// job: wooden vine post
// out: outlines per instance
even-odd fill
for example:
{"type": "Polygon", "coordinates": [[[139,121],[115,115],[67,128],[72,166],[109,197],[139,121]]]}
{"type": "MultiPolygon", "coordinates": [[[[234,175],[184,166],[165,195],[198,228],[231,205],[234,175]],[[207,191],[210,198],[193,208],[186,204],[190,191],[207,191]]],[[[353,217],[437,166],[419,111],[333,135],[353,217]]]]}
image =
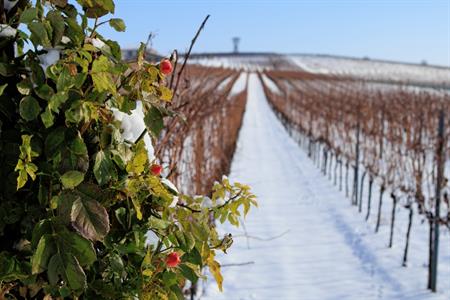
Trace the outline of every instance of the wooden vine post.
{"type": "Polygon", "coordinates": [[[437,165],[436,190],[435,199],[435,212],[433,222],[434,220],[433,248],[431,262],[430,287],[433,292],[436,292],[437,280],[438,257],[439,243],[439,233],[440,211],[441,187],[442,186],[444,166],[445,162],[444,153],[444,113],[442,109],[439,114],[437,149],[436,155],[437,165]]]}
{"type": "Polygon", "coordinates": [[[360,158],[359,160],[360,152],[360,106],[358,102],[357,122],[356,127],[356,136],[355,155],[355,159],[354,180],[354,185],[352,201],[352,205],[357,205],[358,203],[358,186],[359,168],[359,164],[360,158]]]}

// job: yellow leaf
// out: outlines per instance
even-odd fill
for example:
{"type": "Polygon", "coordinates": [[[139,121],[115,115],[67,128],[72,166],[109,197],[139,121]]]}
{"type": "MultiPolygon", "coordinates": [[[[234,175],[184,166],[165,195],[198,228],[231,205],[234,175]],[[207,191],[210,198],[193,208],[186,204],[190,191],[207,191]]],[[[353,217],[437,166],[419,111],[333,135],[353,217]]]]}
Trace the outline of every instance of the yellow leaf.
{"type": "Polygon", "coordinates": [[[145,276],[151,277],[153,273],[153,271],[149,269],[146,269],[141,273],[145,276]]]}
{"type": "Polygon", "coordinates": [[[171,101],[173,96],[172,91],[168,88],[164,86],[160,86],[160,90],[161,94],[160,99],[164,101],[170,102],[171,101]]]}
{"type": "Polygon", "coordinates": [[[135,174],[140,174],[144,171],[146,164],[147,166],[148,156],[147,151],[145,148],[145,144],[143,140],[140,140],[136,145],[136,147],[133,158],[129,161],[126,167],[127,172],[131,172],[135,174]]]}
{"type": "Polygon", "coordinates": [[[137,199],[133,198],[131,198],[133,205],[136,211],[136,215],[138,220],[142,220],[143,217],[141,209],[141,206],[137,199]]]}
{"type": "Polygon", "coordinates": [[[38,169],[38,167],[33,163],[28,163],[25,167],[26,171],[30,177],[31,177],[33,181],[36,179],[36,173],[35,173],[38,169]]]}
{"type": "Polygon", "coordinates": [[[149,80],[151,82],[153,82],[157,80],[158,76],[159,73],[158,68],[154,67],[156,66],[150,65],[148,69],[147,70],[148,74],[150,75],[149,80]]]}
{"type": "Polygon", "coordinates": [[[207,264],[217,283],[219,289],[222,293],[223,289],[222,285],[223,283],[223,277],[221,273],[221,270],[220,265],[215,259],[214,261],[215,254],[213,250],[212,252],[211,250],[210,255],[207,261],[207,264]]]}
{"type": "Polygon", "coordinates": [[[166,203],[166,205],[169,205],[173,200],[173,196],[164,186],[161,182],[159,178],[160,177],[153,176],[149,176],[148,181],[148,183],[151,188],[152,194],[158,197],[163,199],[166,203]]]}
{"type": "Polygon", "coordinates": [[[85,50],[91,52],[96,52],[98,49],[91,44],[85,43],[83,47],[84,49],[85,50]]]}
{"type": "Polygon", "coordinates": [[[24,186],[26,184],[27,180],[27,172],[23,169],[19,171],[19,176],[17,178],[17,190],[18,190],[24,186]]]}

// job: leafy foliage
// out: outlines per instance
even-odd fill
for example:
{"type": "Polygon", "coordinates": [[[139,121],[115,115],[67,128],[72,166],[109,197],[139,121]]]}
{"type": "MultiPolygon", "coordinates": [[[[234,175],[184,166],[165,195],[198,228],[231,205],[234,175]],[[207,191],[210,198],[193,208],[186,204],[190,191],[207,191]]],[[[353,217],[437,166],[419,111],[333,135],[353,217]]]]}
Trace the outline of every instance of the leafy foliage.
{"type": "Polygon", "coordinates": [[[115,111],[130,113],[138,100],[142,101],[147,130],[155,139],[164,128],[164,118],[172,113],[168,106],[173,96],[172,91],[165,86],[165,77],[157,66],[144,60],[145,45],[141,46],[136,64],[132,66],[121,61],[120,46],[115,42],[104,38],[96,32],[99,25],[108,24],[118,31],[125,31],[124,21],[114,18],[98,23],[99,19],[115,11],[113,0],[77,0],[85,13],[79,13],[74,5],[65,0],[32,1],[18,1],[10,11],[4,12],[2,18],[18,32],[0,42],[0,117],[0,191],[0,298],[13,299],[73,298],[98,299],[183,299],[182,289],[188,280],[194,283],[202,277],[201,268],[209,267],[220,288],[223,280],[215,254],[219,250],[226,251],[232,242],[231,235],[219,238],[212,217],[238,226],[240,215],[246,215],[251,205],[257,204],[247,185],[232,184],[225,178],[213,187],[212,198],[183,195],[163,183],[161,176],[154,176],[143,140],[129,141],[123,139],[120,121],[115,119],[115,111]],[[181,255],[181,263],[176,267],[168,267],[164,261],[169,250],[181,255]],[[59,58],[49,64],[45,57],[56,52],[59,58]],[[156,237],[153,242],[147,241],[147,234],[156,237]]]}

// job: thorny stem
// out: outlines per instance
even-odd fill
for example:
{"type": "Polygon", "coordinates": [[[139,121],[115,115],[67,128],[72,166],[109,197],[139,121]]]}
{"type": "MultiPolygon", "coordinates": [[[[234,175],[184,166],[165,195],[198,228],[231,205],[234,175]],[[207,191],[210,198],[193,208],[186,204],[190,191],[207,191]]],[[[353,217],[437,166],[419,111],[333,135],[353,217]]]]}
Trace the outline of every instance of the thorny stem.
{"type": "Polygon", "coordinates": [[[174,97],[177,91],[180,79],[183,72],[186,64],[189,58],[193,47],[200,33],[201,32],[210,16],[211,15],[207,15],[200,26],[196,34],[192,40],[188,51],[184,59],[183,65],[177,75],[177,79],[173,93],[174,97]]]}
{"type": "MultiPolygon", "coordinates": [[[[174,97],[178,88],[179,82],[179,81],[184,70],[186,64],[188,60],[193,47],[201,31],[204,27],[206,23],[210,16],[208,14],[200,26],[196,34],[192,40],[187,54],[186,55],[182,66],[180,70],[177,75],[177,79],[173,93],[173,97],[174,97]]],[[[147,128],[145,128],[139,136],[135,142],[136,143],[140,141],[145,135],[147,132],[147,128]]]]}
{"type": "Polygon", "coordinates": [[[178,61],[178,53],[176,49],[175,49],[172,55],[173,56],[175,57],[175,61],[174,66],[173,73],[171,77],[169,88],[172,89],[172,87],[174,82],[175,74],[177,69],[178,61]]]}
{"type": "Polygon", "coordinates": [[[94,23],[94,25],[92,29],[91,33],[89,37],[92,38],[93,38],[95,32],[98,26],[97,21],[98,23],[98,17],[96,17],[94,23]]]}
{"type": "MultiPolygon", "coordinates": [[[[214,208],[215,209],[220,209],[224,207],[230,203],[232,201],[236,199],[240,196],[241,192],[241,191],[235,195],[227,200],[226,202],[219,206],[215,207],[214,208]]],[[[201,210],[195,209],[185,204],[180,203],[176,203],[178,204],[176,205],[187,209],[194,213],[200,213],[203,211],[201,210]]],[[[213,208],[212,208],[209,209],[210,212],[213,211],[213,208]]]]}
{"type": "Polygon", "coordinates": [[[177,206],[179,206],[187,209],[194,213],[200,213],[203,211],[195,209],[190,207],[187,205],[181,203],[177,203],[177,206]]]}

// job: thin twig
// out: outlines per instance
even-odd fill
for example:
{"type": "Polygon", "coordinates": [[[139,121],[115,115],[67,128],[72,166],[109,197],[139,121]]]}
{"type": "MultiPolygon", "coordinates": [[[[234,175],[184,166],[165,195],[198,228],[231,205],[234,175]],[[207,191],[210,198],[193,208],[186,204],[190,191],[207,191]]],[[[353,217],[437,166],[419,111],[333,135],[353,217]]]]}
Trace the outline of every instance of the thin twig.
{"type": "Polygon", "coordinates": [[[247,235],[248,234],[238,235],[234,235],[233,238],[242,237],[244,237],[248,239],[253,239],[263,241],[269,241],[277,239],[287,234],[290,230],[286,230],[286,231],[278,235],[267,238],[263,238],[255,236],[247,235]]]}
{"type": "MultiPolygon", "coordinates": [[[[207,16],[202,23],[193,39],[192,39],[190,47],[186,56],[185,57],[183,64],[178,74],[177,75],[177,79],[175,87],[173,93],[173,97],[175,96],[179,83],[180,78],[183,72],[185,66],[189,57],[193,47],[201,31],[204,27],[206,23],[210,16],[211,15],[207,15],[207,16]]],[[[140,141],[145,135],[147,132],[147,128],[145,128],[139,136],[135,142],[136,143],[140,141]]]]}
{"type": "Polygon", "coordinates": [[[243,266],[255,264],[255,262],[253,261],[248,261],[250,262],[238,263],[222,264],[221,267],[239,266],[243,266]]]}
{"type": "Polygon", "coordinates": [[[247,249],[251,249],[250,248],[249,236],[246,228],[245,223],[240,217],[239,220],[240,218],[240,223],[242,226],[244,233],[244,234],[246,238],[247,249]]]}
{"type": "MultiPolygon", "coordinates": [[[[219,206],[213,207],[208,209],[210,212],[216,209],[220,209],[224,207],[232,201],[239,197],[241,193],[241,190],[239,193],[232,197],[227,200],[226,201],[225,203],[219,206]]],[[[179,206],[187,209],[194,213],[200,213],[203,211],[201,210],[195,209],[185,204],[181,203],[177,203],[177,206],[179,206]]]]}
{"type": "Polygon", "coordinates": [[[4,6],[4,0],[0,0],[0,22],[1,24],[5,24],[7,23],[6,20],[6,16],[4,6]]]}
{"type": "Polygon", "coordinates": [[[177,203],[177,206],[179,206],[187,209],[191,211],[192,212],[196,213],[200,213],[203,211],[195,209],[190,207],[187,205],[181,203],[177,203]]]}
{"type": "Polygon", "coordinates": [[[98,17],[96,17],[94,23],[93,27],[92,28],[91,34],[90,34],[89,38],[93,38],[94,34],[96,30],[98,21],[98,17]]]}
{"type": "Polygon", "coordinates": [[[152,32],[150,32],[147,39],[144,49],[144,53],[143,54],[144,59],[145,59],[147,51],[149,45],[150,43],[150,49],[152,48],[152,44],[151,42],[154,36],[152,32]]]}
{"type": "Polygon", "coordinates": [[[172,88],[174,82],[175,74],[177,69],[178,61],[178,51],[175,49],[172,54],[171,56],[171,60],[175,59],[173,71],[170,82],[169,89],[173,89],[172,88]]]}
{"type": "Polygon", "coordinates": [[[186,64],[189,58],[193,47],[201,31],[204,27],[208,19],[209,19],[210,15],[207,15],[200,26],[196,34],[192,40],[188,51],[184,58],[184,61],[182,66],[180,70],[177,75],[177,79],[173,93],[174,97],[176,94],[181,76],[184,70],[186,64]]]}
{"type": "Polygon", "coordinates": [[[223,204],[217,207],[219,209],[223,208],[224,207],[234,200],[238,198],[241,195],[242,191],[242,190],[237,193],[237,194],[230,198],[223,204]]]}

